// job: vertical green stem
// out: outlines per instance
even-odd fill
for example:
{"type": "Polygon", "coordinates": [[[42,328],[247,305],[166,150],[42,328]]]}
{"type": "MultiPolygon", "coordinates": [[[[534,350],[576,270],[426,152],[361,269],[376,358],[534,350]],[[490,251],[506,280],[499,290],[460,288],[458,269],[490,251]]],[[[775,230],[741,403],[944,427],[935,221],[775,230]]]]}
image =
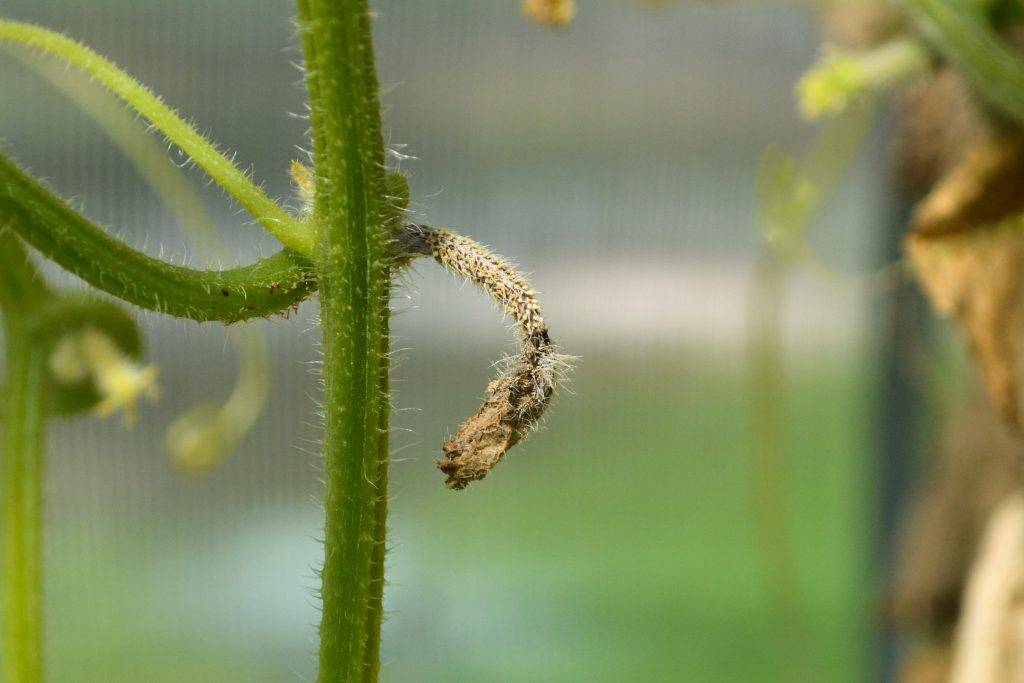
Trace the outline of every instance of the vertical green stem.
{"type": "Polygon", "coordinates": [[[8,325],[6,349],[5,415],[0,489],[2,498],[3,557],[0,578],[3,587],[2,650],[2,680],[14,683],[34,683],[42,680],[42,491],[45,419],[43,406],[45,358],[38,345],[26,335],[12,332],[8,325]]]}
{"type": "Polygon", "coordinates": [[[321,286],[321,315],[323,332],[325,513],[325,558],[322,574],[322,618],[319,681],[375,681],[378,675],[387,492],[388,424],[388,337],[390,264],[387,256],[388,222],[384,172],[384,153],[368,1],[364,0],[299,0],[300,20],[308,73],[317,182],[315,217],[322,233],[316,262],[321,286]]]}
{"type": "Polygon", "coordinates": [[[3,538],[0,560],[0,581],[2,600],[0,620],[0,680],[13,683],[38,683],[43,680],[42,580],[43,468],[45,428],[45,387],[46,355],[43,347],[33,333],[30,314],[34,293],[34,274],[26,260],[27,256],[13,235],[6,233],[0,235],[0,300],[3,306],[6,358],[4,397],[3,449],[0,458],[0,529],[3,538]]]}
{"type": "Polygon", "coordinates": [[[381,339],[380,365],[378,370],[379,394],[384,399],[379,411],[378,431],[383,437],[383,443],[378,445],[377,465],[374,480],[379,494],[376,498],[371,536],[375,545],[371,561],[371,573],[366,631],[366,647],[363,657],[365,666],[364,680],[376,680],[380,662],[381,631],[383,620],[383,594],[385,582],[385,562],[387,535],[387,493],[389,456],[388,443],[390,408],[389,375],[389,349],[390,341],[387,315],[383,320],[383,335],[381,339]]]}
{"type": "Polygon", "coordinates": [[[786,378],[783,321],[787,286],[794,266],[793,257],[775,252],[765,245],[756,265],[749,295],[747,352],[750,382],[751,433],[753,440],[751,494],[753,519],[758,543],[758,554],[775,625],[781,665],[780,678],[784,680],[812,680],[818,668],[808,644],[811,634],[805,600],[799,579],[799,563],[789,522],[789,471],[784,431],[786,378]]]}

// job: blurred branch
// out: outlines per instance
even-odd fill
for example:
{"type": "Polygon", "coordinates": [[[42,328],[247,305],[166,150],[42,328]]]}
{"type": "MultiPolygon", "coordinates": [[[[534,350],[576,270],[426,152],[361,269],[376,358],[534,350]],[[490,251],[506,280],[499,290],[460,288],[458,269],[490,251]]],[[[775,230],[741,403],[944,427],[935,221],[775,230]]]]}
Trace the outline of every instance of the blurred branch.
{"type": "Polygon", "coordinates": [[[1024,124],[1024,60],[1000,35],[990,21],[986,8],[993,3],[968,0],[902,0],[903,4],[932,46],[958,69],[983,99],[1012,118],[1019,124],[1024,124]]]}
{"type": "MultiPolygon", "coordinates": [[[[813,219],[834,194],[843,172],[852,164],[873,121],[875,107],[861,105],[826,125],[804,162],[779,152],[766,152],[759,180],[760,210],[758,218],[763,244],[750,285],[747,314],[747,365],[750,378],[750,424],[752,435],[753,514],[767,589],[778,623],[797,634],[808,638],[810,626],[798,575],[799,566],[789,526],[788,482],[784,426],[786,383],[784,328],[785,295],[794,266],[810,254],[806,236],[813,219]]],[[[786,660],[792,663],[794,679],[804,680],[816,673],[806,650],[799,646],[786,660]]]]}
{"type": "Polygon", "coordinates": [[[0,283],[5,349],[3,452],[0,461],[0,509],[2,516],[2,552],[0,556],[0,582],[3,608],[0,614],[0,678],[20,683],[43,683],[42,570],[43,468],[45,428],[45,383],[46,355],[33,330],[32,307],[41,298],[32,292],[42,286],[16,236],[0,230],[0,283]]]}

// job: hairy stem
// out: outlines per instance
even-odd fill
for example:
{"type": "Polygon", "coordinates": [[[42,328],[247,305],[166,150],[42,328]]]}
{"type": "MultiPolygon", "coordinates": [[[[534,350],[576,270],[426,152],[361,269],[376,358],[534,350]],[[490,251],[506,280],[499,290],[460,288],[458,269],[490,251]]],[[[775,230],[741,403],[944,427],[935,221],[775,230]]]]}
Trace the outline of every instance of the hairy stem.
{"type": "Polygon", "coordinates": [[[0,41],[32,48],[46,53],[80,69],[112,92],[146,119],[184,152],[247,211],[286,246],[302,254],[311,255],[315,247],[315,230],[293,216],[256,186],[240,168],[147,88],[114,64],[85,45],[53,31],[27,23],[0,20],[0,41]]]}
{"type": "Polygon", "coordinates": [[[42,572],[42,521],[43,465],[45,429],[46,359],[44,347],[33,334],[31,318],[32,303],[40,298],[36,293],[41,285],[27,260],[27,254],[13,235],[4,232],[0,237],[0,301],[3,307],[6,361],[3,449],[0,459],[0,527],[3,539],[0,560],[0,581],[3,607],[0,622],[0,679],[17,683],[37,683],[43,680],[42,572]]]}
{"type": "Polygon", "coordinates": [[[216,320],[230,322],[287,311],[315,290],[315,278],[307,259],[286,249],[276,255],[247,266],[219,271],[196,270],[172,265],[134,250],[106,233],[59,200],[5,157],[0,154],[0,227],[11,229],[43,254],[95,287],[142,308],[201,321],[216,320]]]}
{"type": "Polygon", "coordinates": [[[325,559],[322,574],[322,609],[319,681],[375,681],[378,675],[387,492],[388,422],[389,217],[384,174],[384,153],[368,1],[364,0],[299,0],[299,13],[308,73],[317,182],[314,220],[322,232],[317,264],[321,293],[324,361],[325,559]]]}
{"type": "MultiPolygon", "coordinates": [[[[156,138],[146,133],[137,119],[108,92],[91,84],[82,74],[70,72],[59,63],[48,63],[15,53],[25,66],[49,82],[83,111],[135,168],[193,241],[207,257],[227,258],[228,251],[204,205],[203,201],[181,169],[168,160],[166,151],[156,138]]],[[[179,466],[197,473],[213,467],[229,455],[252,428],[265,408],[270,392],[270,359],[265,334],[255,326],[240,326],[232,329],[229,338],[237,350],[239,370],[234,388],[224,404],[200,404],[175,420],[168,429],[166,441],[169,450],[179,466]]]]}

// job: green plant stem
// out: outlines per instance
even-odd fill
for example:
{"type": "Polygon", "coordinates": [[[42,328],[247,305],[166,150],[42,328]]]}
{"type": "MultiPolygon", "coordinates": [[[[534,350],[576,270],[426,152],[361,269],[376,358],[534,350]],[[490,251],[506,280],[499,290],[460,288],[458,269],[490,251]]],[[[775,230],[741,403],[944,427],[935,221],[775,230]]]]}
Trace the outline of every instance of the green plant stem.
{"type": "Polygon", "coordinates": [[[145,118],[183,151],[262,225],[286,246],[302,254],[312,255],[317,238],[313,227],[293,216],[258,187],[224,154],[148,89],[114,64],[85,45],[53,31],[27,23],[0,20],[0,41],[32,48],[53,56],[80,69],[108,89],[145,118]]]}
{"type": "MultiPolygon", "coordinates": [[[[112,94],[92,84],[82,74],[70,71],[58,62],[45,62],[12,50],[13,56],[65,95],[90,118],[147,182],[160,201],[207,257],[227,258],[228,249],[218,234],[201,198],[180,168],[169,162],[164,148],[155,137],[147,134],[131,111],[123,107],[112,94]]],[[[180,465],[200,472],[215,465],[228,456],[256,423],[266,405],[270,392],[271,361],[265,334],[256,326],[235,326],[228,335],[238,354],[238,375],[232,392],[223,404],[201,404],[177,419],[168,429],[167,445],[180,465]],[[203,438],[195,439],[196,433],[203,433],[203,438]]]]}
{"type": "Polygon", "coordinates": [[[855,161],[878,111],[874,101],[867,99],[825,125],[803,161],[775,151],[764,156],[759,181],[760,209],[758,219],[765,240],[752,277],[747,304],[747,364],[750,383],[751,475],[750,500],[765,588],[781,639],[785,679],[814,680],[820,668],[805,645],[812,636],[810,619],[799,575],[789,516],[788,463],[784,425],[786,380],[784,330],[786,290],[797,264],[811,262],[808,235],[813,223],[834,196],[844,174],[855,161]]]}
{"type": "Polygon", "coordinates": [[[94,83],[83,73],[68,69],[65,64],[54,60],[44,60],[23,50],[9,49],[11,56],[30,71],[36,74],[65,96],[95,124],[108,140],[134,168],[152,191],[158,200],[177,221],[190,238],[199,246],[204,256],[224,257],[227,252],[206,209],[204,201],[180,167],[168,158],[166,147],[158,138],[148,133],[142,120],[129,109],[125,108],[113,94],[94,83]]]}
{"type": "Polygon", "coordinates": [[[142,308],[200,321],[217,320],[229,322],[270,315],[290,309],[316,289],[315,277],[307,259],[287,250],[247,266],[218,271],[197,270],[173,265],[146,255],[113,238],[59,200],[5,157],[0,154],[0,227],[10,228],[43,254],[95,287],[142,308]]]}
{"type": "Polygon", "coordinates": [[[819,667],[807,645],[812,636],[805,596],[799,578],[799,564],[790,522],[789,461],[784,427],[786,386],[785,350],[782,330],[787,287],[792,274],[793,259],[765,245],[757,261],[751,283],[748,304],[747,360],[750,386],[749,397],[752,444],[751,457],[752,478],[750,488],[752,517],[758,546],[757,558],[760,562],[781,655],[783,680],[812,680],[819,667]]]}
{"type": "Polygon", "coordinates": [[[299,0],[299,15],[308,72],[317,185],[315,218],[322,235],[317,264],[321,293],[324,362],[325,558],[322,574],[322,610],[319,681],[375,681],[379,670],[379,646],[382,605],[388,446],[388,337],[390,264],[388,258],[389,208],[386,197],[383,144],[368,2],[364,0],[299,0]]]}
{"type": "Polygon", "coordinates": [[[32,308],[43,288],[27,260],[27,254],[12,234],[0,234],[0,304],[3,308],[6,367],[4,399],[3,451],[0,455],[0,486],[2,545],[0,560],[0,585],[2,589],[2,617],[0,621],[0,679],[14,683],[40,683],[43,679],[42,574],[43,466],[46,408],[46,346],[40,343],[33,331],[32,308]]]}
{"type": "Polygon", "coordinates": [[[1024,61],[990,23],[984,4],[965,0],[903,0],[903,4],[934,48],[955,66],[984,100],[1015,120],[1019,124],[1024,124],[1024,61]]]}
{"type": "Polygon", "coordinates": [[[3,503],[3,555],[0,576],[3,586],[2,667],[2,680],[20,683],[42,681],[42,491],[45,419],[44,401],[45,357],[39,345],[22,331],[6,324],[6,340],[5,419],[0,487],[3,503]]]}

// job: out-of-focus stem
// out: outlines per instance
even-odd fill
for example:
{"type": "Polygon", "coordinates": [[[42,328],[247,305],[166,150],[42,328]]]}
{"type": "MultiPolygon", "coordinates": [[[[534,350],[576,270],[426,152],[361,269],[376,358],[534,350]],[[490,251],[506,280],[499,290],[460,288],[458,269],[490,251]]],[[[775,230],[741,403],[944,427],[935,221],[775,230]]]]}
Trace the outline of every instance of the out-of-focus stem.
{"type": "Polygon", "coordinates": [[[1019,124],[1024,123],[1024,59],[997,30],[990,22],[986,13],[987,3],[964,0],[902,0],[903,5],[935,49],[953,64],[982,98],[1014,119],[1019,124]]]}
{"type": "Polygon", "coordinates": [[[22,330],[6,323],[6,360],[4,430],[0,485],[3,517],[2,570],[0,577],[3,598],[2,641],[2,680],[20,683],[34,683],[42,680],[43,627],[42,622],[42,581],[43,467],[45,427],[44,388],[46,359],[41,347],[22,330]]]}
{"type": "Polygon", "coordinates": [[[875,108],[869,104],[850,110],[828,124],[803,162],[780,154],[765,159],[762,170],[760,227],[764,241],[750,285],[747,314],[747,356],[750,381],[751,473],[751,503],[767,592],[780,628],[787,630],[785,657],[792,680],[812,679],[819,672],[800,639],[808,637],[810,625],[798,576],[797,554],[790,531],[784,400],[786,386],[784,330],[785,293],[795,265],[809,255],[807,236],[811,223],[834,193],[843,172],[853,163],[874,117],[875,108]]]}
{"type": "Polygon", "coordinates": [[[0,233],[0,297],[5,337],[5,357],[3,445],[0,461],[0,532],[2,536],[2,554],[0,558],[0,592],[2,599],[0,618],[0,679],[14,683],[40,683],[43,679],[43,654],[42,565],[44,444],[46,423],[46,358],[44,345],[35,338],[32,321],[32,302],[39,300],[37,287],[42,288],[17,238],[8,233],[0,233]]]}

